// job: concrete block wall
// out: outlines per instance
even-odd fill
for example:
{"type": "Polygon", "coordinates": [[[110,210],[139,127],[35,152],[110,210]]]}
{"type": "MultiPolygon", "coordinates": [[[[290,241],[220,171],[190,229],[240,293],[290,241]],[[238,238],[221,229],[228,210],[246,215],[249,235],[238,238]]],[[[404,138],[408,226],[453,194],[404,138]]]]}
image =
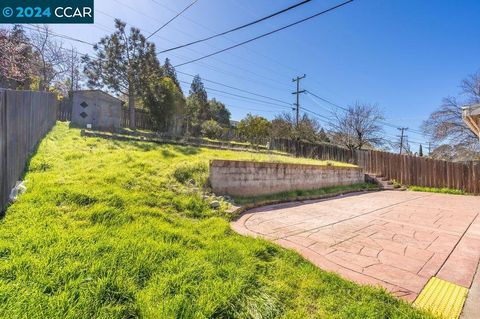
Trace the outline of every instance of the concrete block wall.
{"type": "Polygon", "coordinates": [[[364,172],[361,168],[353,167],[342,167],[298,164],[222,160],[212,160],[210,163],[210,182],[214,193],[221,195],[244,196],[253,196],[278,193],[286,191],[301,190],[310,190],[333,186],[348,185],[365,182],[364,172]]]}

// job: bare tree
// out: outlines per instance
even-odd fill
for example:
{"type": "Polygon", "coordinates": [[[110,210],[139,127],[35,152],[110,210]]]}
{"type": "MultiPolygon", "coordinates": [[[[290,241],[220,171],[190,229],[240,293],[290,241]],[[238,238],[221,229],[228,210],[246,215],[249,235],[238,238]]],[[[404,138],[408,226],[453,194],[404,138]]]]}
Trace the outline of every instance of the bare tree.
{"type": "Polygon", "coordinates": [[[432,113],[427,120],[423,123],[422,128],[425,133],[430,136],[434,142],[447,142],[454,145],[468,145],[471,147],[478,147],[478,138],[468,127],[463,120],[462,115],[462,106],[480,103],[480,71],[462,80],[460,87],[461,91],[458,97],[447,97],[443,99],[443,102],[439,109],[432,113]]]}
{"type": "Polygon", "coordinates": [[[75,91],[81,89],[81,84],[84,77],[82,70],[83,66],[82,57],[77,50],[77,49],[72,46],[70,50],[64,50],[65,56],[64,67],[65,71],[55,84],[56,89],[61,92],[62,96],[67,96],[69,91],[75,91]]]}
{"type": "Polygon", "coordinates": [[[356,149],[363,149],[367,147],[375,147],[383,145],[385,141],[382,136],[383,130],[380,121],[384,120],[384,117],[378,106],[370,104],[362,104],[358,102],[351,106],[344,112],[334,114],[334,119],[331,123],[333,142],[343,145],[351,150],[356,149]]]}
{"type": "Polygon", "coordinates": [[[47,91],[54,81],[60,79],[67,71],[67,65],[68,57],[61,41],[55,40],[51,30],[46,24],[42,26],[36,26],[36,31],[33,31],[30,35],[30,43],[33,47],[38,58],[35,60],[36,68],[40,78],[39,90],[43,91],[47,91]]]}

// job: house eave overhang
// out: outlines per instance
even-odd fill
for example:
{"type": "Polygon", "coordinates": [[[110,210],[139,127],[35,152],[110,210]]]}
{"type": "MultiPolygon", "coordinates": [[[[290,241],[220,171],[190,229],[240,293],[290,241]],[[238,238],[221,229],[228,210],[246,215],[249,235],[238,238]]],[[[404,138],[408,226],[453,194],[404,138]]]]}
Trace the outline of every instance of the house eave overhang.
{"type": "Polygon", "coordinates": [[[480,104],[476,104],[476,105],[467,106],[462,109],[462,113],[463,119],[464,121],[467,125],[479,138],[480,140],[480,104]]]}

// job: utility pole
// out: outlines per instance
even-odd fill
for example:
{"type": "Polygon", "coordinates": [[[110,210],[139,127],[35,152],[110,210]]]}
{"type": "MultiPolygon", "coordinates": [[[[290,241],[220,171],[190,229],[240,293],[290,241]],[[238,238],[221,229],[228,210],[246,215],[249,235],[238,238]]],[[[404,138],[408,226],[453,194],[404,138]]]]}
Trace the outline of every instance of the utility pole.
{"type": "Polygon", "coordinates": [[[429,140],[428,145],[428,156],[432,155],[431,154],[431,143],[429,140]]]}
{"type": "Polygon", "coordinates": [[[299,123],[300,103],[299,97],[301,93],[307,92],[304,90],[300,90],[300,80],[305,78],[306,76],[306,74],[302,75],[304,76],[297,76],[296,78],[292,79],[292,82],[296,82],[296,91],[291,94],[296,94],[296,103],[293,105],[295,105],[296,113],[296,125],[298,128],[299,123]]]}
{"type": "Polygon", "coordinates": [[[404,136],[405,138],[404,132],[409,129],[405,127],[402,127],[397,129],[401,131],[400,142],[400,147],[399,154],[402,154],[402,152],[404,144],[404,136]]]}

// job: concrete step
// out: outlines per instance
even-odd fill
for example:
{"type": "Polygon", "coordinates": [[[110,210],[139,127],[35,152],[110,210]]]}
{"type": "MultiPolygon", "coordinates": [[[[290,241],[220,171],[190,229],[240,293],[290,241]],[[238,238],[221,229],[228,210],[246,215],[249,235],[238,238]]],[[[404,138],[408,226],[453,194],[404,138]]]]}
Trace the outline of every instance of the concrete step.
{"type": "Polygon", "coordinates": [[[397,190],[402,191],[406,190],[406,188],[398,184],[394,185],[394,183],[390,180],[382,176],[380,176],[373,174],[366,174],[366,180],[375,183],[385,190],[397,190]]]}

